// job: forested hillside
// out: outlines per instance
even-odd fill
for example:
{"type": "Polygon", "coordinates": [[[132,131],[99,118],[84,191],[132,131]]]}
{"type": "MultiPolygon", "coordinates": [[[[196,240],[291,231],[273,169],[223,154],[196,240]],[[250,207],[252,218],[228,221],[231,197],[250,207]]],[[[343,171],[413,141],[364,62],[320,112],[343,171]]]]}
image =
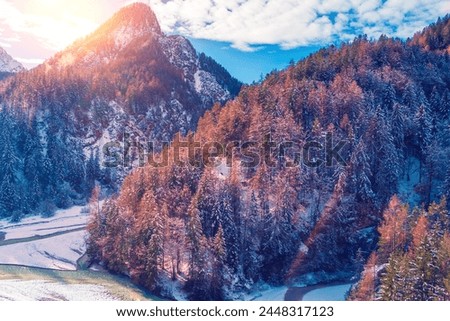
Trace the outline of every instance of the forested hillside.
{"type": "Polygon", "coordinates": [[[186,133],[195,129],[200,116],[216,102],[224,103],[238,93],[241,84],[212,59],[197,53],[188,40],[180,36],[163,34],[152,10],[143,3],[126,6],[97,30],[33,69],[10,76],[0,82],[0,146],[3,150],[3,165],[0,169],[0,217],[18,219],[22,216],[34,213],[45,213],[49,215],[56,209],[83,204],[90,195],[95,183],[101,184],[107,194],[116,190],[129,170],[128,162],[124,159],[113,167],[104,166],[108,159],[104,149],[106,144],[123,147],[127,137],[141,135],[156,141],[169,141],[178,132],[186,133]]]}
{"type": "Polygon", "coordinates": [[[426,209],[419,209],[409,210],[395,195],[383,213],[383,221],[378,230],[380,236],[378,248],[370,256],[361,275],[361,279],[351,292],[350,299],[355,300],[380,300],[397,301],[414,300],[418,301],[437,300],[450,300],[450,221],[446,202],[434,203],[426,209]]]}
{"type": "Polygon", "coordinates": [[[450,44],[450,31],[449,14],[443,18],[439,18],[437,22],[427,27],[421,32],[418,33],[412,38],[411,43],[414,45],[420,46],[428,51],[432,51],[440,53],[450,53],[449,42],[450,44]]]}
{"type": "MultiPolygon", "coordinates": [[[[130,274],[133,279],[150,289],[170,296],[166,279],[179,279],[192,299],[232,299],[259,281],[276,284],[308,280],[319,281],[324,274],[342,278],[357,275],[368,257],[377,247],[380,229],[383,245],[383,227],[378,228],[391,198],[397,194],[399,202],[424,208],[420,217],[437,213],[430,204],[450,194],[450,131],[450,57],[441,51],[421,45],[383,36],[375,41],[360,37],[349,43],[323,49],[283,71],[272,73],[260,84],[243,88],[239,96],[222,108],[218,106],[201,117],[196,133],[186,138],[203,143],[218,142],[225,146],[231,142],[257,142],[233,153],[233,161],[226,165],[224,158],[214,157],[223,164],[216,166],[202,162],[202,153],[196,153],[187,167],[175,161],[164,167],[147,166],[136,171],[127,177],[118,196],[108,199],[101,210],[94,210],[90,230],[90,254],[112,271],[130,274]],[[249,153],[265,150],[269,142],[281,143],[293,141],[295,147],[272,156],[272,160],[249,165],[249,153]],[[324,151],[329,144],[335,146],[341,141],[346,143],[340,151],[344,162],[326,158],[324,151]],[[313,141],[315,147],[298,166],[285,166],[295,160],[295,152],[313,141]]],[[[447,30],[449,22],[448,16],[414,38],[425,39],[436,30],[447,30]]],[[[406,241],[395,257],[410,256],[406,241]]],[[[438,236],[432,243],[446,242],[445,236],[438,236]]],[[[430,218],[429,224],[421,223],[427,229],[434,229],[430,218]]]]}
{"type": "MultiPolygon", "coordinates": [[[[442,194],[442,200],[431,204],[423,203],[417,207],[413,208],[414,204],[405,204],[396,195],[392,198],[383,213],[383,220],[378,228],[379,239],[376,251],[372,252],[363,269],[360,280],[353,288],[349,298],[353,300],[380,300],[397,301],[414,300],[418,301],[435,300],[450,300],[450,221],[448,200],[450,196],[450,168],[448,164],[449,154],[442,154],[441,146],[435,145],[429,149],[429,158],[442,158],[447,164],[443,164],[443,170],[437,177],[443,181],[441,188],[436,188],[436,194],[442,194]]],[[[448,59],[450,40],[450,18],[448,15],[414,36],[409,44],[443,55],[448,59]]],[[[449,102],[445,99],[438,103],[439,98],[434,90],[431,99],[445,113],[449,113],[449,102]]],[[[450,129],[443,129],[444,140],[448,145],[450,129]]],[[[432,126],[432,132],[439,133],[438,129],[432,126]]],[[[429,181],[433,182],[433,177],[429,177],[429,181]]]]}

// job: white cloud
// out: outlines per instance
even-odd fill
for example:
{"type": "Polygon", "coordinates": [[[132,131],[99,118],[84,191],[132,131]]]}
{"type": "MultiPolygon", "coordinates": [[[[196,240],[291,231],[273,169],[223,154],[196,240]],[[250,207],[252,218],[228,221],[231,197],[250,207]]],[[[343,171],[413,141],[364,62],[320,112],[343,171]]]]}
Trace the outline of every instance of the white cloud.
{"type": "Polygon", "coordinates": [[[302,46],[322,44],[350,39],[365,32],[370,37],[378,37],[382,34],[404,38],[409,36],[450,11],[450,0],[432,0],[305,0],[183,0],[150,0],[151,5],[156,13],[165,32],[174,32],[197,38],[229,42],[236,48],[246,51],[255,51],[258,45],[266,45],[275,44],[287,49],[302,46]]]}
{"type": "MultiPolygon", "coordinates": [[[[267,45],[278,45],[285,49],[313,45],[324,45],[334,42],[350,40],[363,33],[375,38],[382,34],[405,38],[411,35],[450,11],[450,0],[252,0],[150,0],[141,2],[149,3],[157,15],[164,31],[198,38],[228,42],[235,48],[244,51],[255,51],[267,45]]],[[[0,0],[0,46],[8,48],[18,56],[27,57],[31,51],[36,51],[35,45],[39,43],[41,53],[35,55],[40,57],[44,51],[50,53],[62,49],[78,38],[91,32],[103,21],[122,6],[137,0],[13,0],[0,0]],[[36,41],[29,44],[30,38],[36,41]]]]}

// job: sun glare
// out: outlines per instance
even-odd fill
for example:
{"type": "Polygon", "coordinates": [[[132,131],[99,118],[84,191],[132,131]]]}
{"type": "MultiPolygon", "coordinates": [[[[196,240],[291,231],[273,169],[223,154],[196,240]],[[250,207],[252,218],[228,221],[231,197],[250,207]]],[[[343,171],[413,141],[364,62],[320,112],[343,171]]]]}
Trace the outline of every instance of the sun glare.
{"type": "Polygon", "coordinates": [[[102,10],[102,1],[93,1],[81,0],[77,1],[59,0],[34,0],[27,1],[24,10],[29,17],[27,24],[29,28],[32,28],[40,34],[45,34],[47,39],[46,45],[54,49],[60,50],[67,46],[77,39],[86,35],[93,31],[104,19],[104,13],[102,10]]]}

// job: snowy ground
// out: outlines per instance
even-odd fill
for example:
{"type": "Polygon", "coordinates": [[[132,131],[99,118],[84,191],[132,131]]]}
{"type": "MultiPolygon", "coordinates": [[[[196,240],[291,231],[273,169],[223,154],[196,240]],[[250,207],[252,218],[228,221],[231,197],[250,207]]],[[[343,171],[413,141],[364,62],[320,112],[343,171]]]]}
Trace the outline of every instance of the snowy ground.
{"type": "Polygon", "coordinates": [[[78,231],[44,239],[28,242],[19,243],[3,246],[0,245],[0,264],[10,264],[54,269],[61,270],[76,270],[77,264],[77,260],[85,253],[85,231],[78,231]]]}
{"type": "Polygon", "coordinates": [[[53,217],[49,218],[44,218],[37,216],[23,219],[20,223],[11,223],[5,220],[0,220],[0,231],[6,232],[6,240],[13,239],[17,239],[35,236],[38,235],[42,236],[78,228],[86,226],[89,214],[81,214],[82,207],[77,206],[66,210],[57,211],[53,217]]]}
{"type": "Polygon", "coordinates": [[[6,221],[0,221],[0,231],[7,233],[4,241],[0,241],[0,264],[10,264],[64,270],[76,270],[76,261],[85,253],[85,241],[86,233],[83,229],[87,226],[88,214],[81,213],[81,207],[74,207],[70,209],[58,211],[54,217],[48,218],[35,217],[25,219],[21,222],[16,224],[10,223],[6,221]]]}
{"type": "Polygon", "coordinates": [[[404,174],[400,179],[398,189],[400,198],[404,201],[413,206],[420,203],[421,197],[416,193],[415,189],[416,185],[420,183],[420,162],[416,157],[411,157],[406,160],[406,170],[404,174]]]}
{"type": "Polygon", "coordinates": [[[45,300],[43,301],[60,300],[83,301],[97,301],[122,300],[126,301],[143,300],[157,300],[158,298],[145,293],[130,282],[128,278],[112,275],[105,272],[95,272],[87,270],[81,271],[65,271],[34,268],[6,265],[0,265],[0,300],[34,301],[45,300]]]}
{"type": "Polygon", "coordinates": [[[56,300],[71,301],[108,301],[117,299],[109,293],[105,287],[96,285],[74,284],[66,284],[52,283],[47,281],[39,280],[26,281],[20,280],[4,280],[0,282],[0,301],[52,301],[56,300]]]}
{"type": "Polygon", "coordinates": [[[14,224],[7,221],[0,221],[0,232],[6,233],[5,240],[0,241],[0,300],[36,301],[67,300],[73,301],[142,300],[151,300],[158,299],[144,293],[132,284],[128,279],[112,275],[106,272],[82,271],[75,271],[77,267],[77,260],[85,253],[86,245],[86,233],[85,229],[90,214],[82,213],[82,207],[74,207],[70,209],[58,211],[55,216],[48,218],[36,217],[26,218],[22,222],[14,224]]]}

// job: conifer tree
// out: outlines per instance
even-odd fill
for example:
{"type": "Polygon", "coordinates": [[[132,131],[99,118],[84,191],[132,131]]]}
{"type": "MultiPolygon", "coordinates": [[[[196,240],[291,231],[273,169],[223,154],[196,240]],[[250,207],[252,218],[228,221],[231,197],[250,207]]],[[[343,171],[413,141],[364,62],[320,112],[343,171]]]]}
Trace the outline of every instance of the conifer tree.
{"type": "Polygon", "coordinates": [[[386,270],[384,274],[381,278],[380,299],[386,301],[400,301],[404,300],[404,279],[406,271],[406,262],[404,256],[398,251],[394,251],[390,256],[388,261],[386,265],[386,270]]]}
{"type": "Polygon", "coordinates": [[[390,254],[398,250],[401,250],[405,247],[406,237],[405,225],[407,217],[407,207],[401,203],[398,197],[395,194],[391,199],[388,206],[383,213],[383,221],[378,229],[380,235],[379,244],[380,258],[382,262],[388,258],[390,254]]]}
{"type": "Polygon", "coordinates": [[[362,273],[362,277],[357,286],[350,295],[350,300],[363,301],[371,301],[375,300],[376,296],[377,267],[377,255],[375,251],[370,255],[362,273]]]}

